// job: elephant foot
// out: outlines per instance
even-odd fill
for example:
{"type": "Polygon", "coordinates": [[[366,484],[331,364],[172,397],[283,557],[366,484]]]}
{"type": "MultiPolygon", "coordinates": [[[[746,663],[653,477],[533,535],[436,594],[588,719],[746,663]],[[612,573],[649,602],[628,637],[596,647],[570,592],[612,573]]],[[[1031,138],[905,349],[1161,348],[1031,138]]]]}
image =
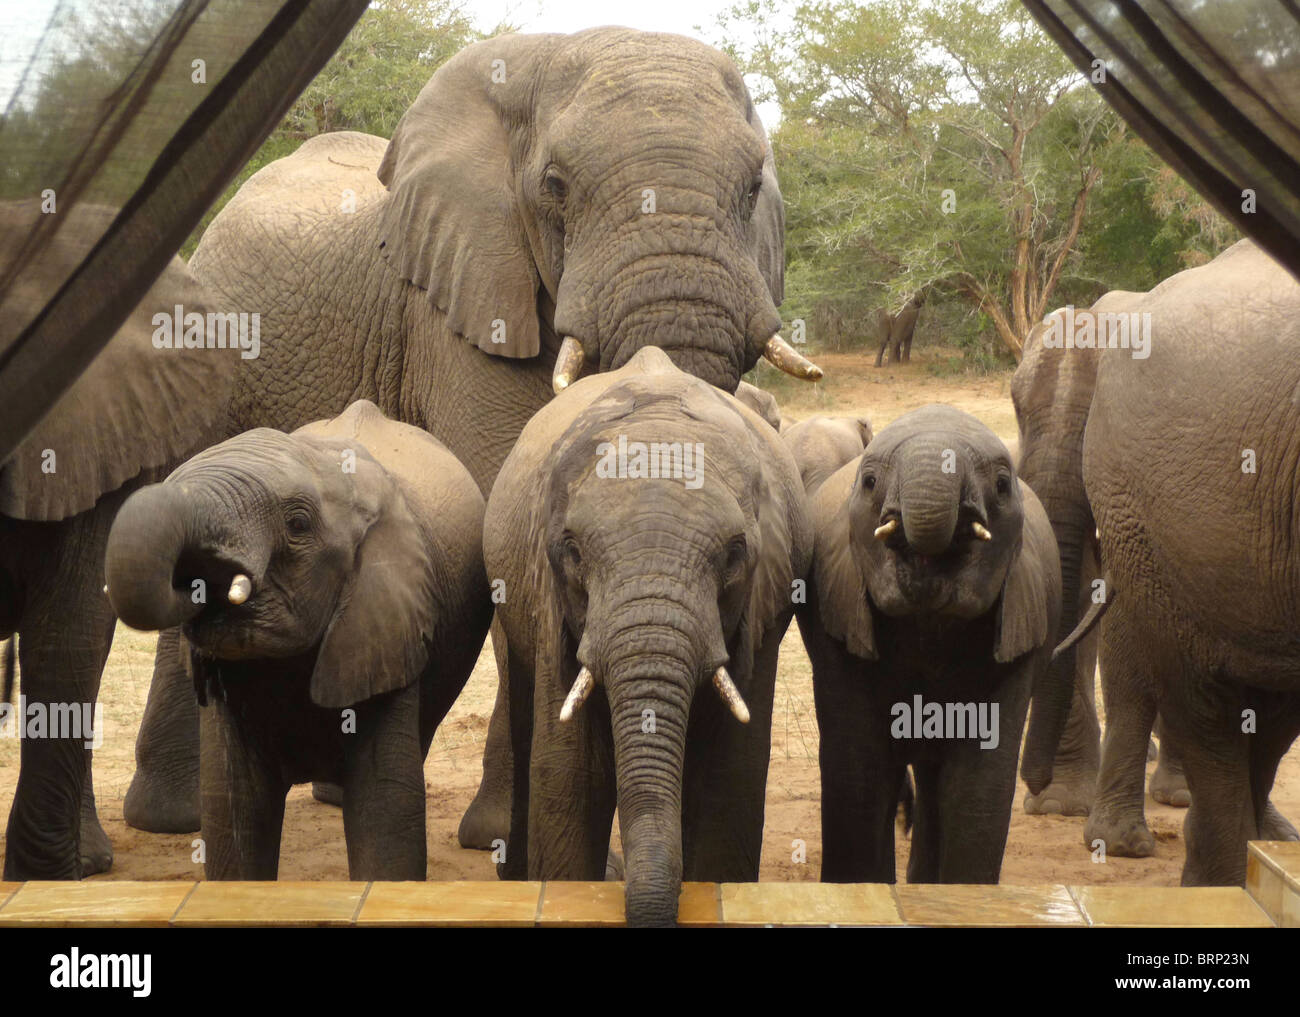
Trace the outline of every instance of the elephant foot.
{"type": "Polygon", "coordinates": [[[1039,794],[1027,793],[1023,803],[1024,813],[1032,815],[1086,816],[1090,813],[1095,795],[1096,767],[1062,768],[1058,765],[1054,767],[1054,780],[1039,794]]]}
{"type": "Polygon", "coordinates": [[[605,881],[622,881],[625,877],[625,871],[622,859],[611,849],[608,853],[605,876],[605,881]]]}
{"type": "Polygon", "coordinates": [[[343,789],[341,785],[329,782],[312,782],[312,796],[317,802],[336,807],[341,808],[343,804],[343,789]]]}
{"type": "Polygon", "coordinates": [[[108,836],[96,818],[83,816],[80,827],[79,865],[82,877],[108,872],[111,868],[113,861],[113,848],[108,836]]]}
{"type": "Polygon", "coordinates": [[[1148,857],[1154,854],[1155,840],[1141,815],[1114,818],[1104,812],[1092,812],[1084,829],[1084,843],[1091,850],[1095,850],[1096,841],[1103,841],[1107,856],[1132,857],[1148,857]]]}
{"type": "Polygon", "coordinates": [[[458,828],[458,842],[462,848],[474,850],[493,850],[494,842],[508,840],[510,825],[510,802],[498,802],[481,787],[479,792],[465,813],[458,828]]]}
{"type": "Polygon", "coordinates": [[[1149,782],[1149,793],[1159,803],[1186,809],[1191,803],[1191,797],[1185,776],[1182,771],[1166,765],[1167,754],[1162,753],[1158,765],[1149,782]]]}
{"type": "Polygon", "coordinates": [[[126,825],[139,830],[156,833],[190,833],[201,830],[197,774],[192,780],[173,783],[147,778],[137,769],[125,798],[123,812],[126,825]]]}
{"type": "Polygon", "coordinates": [[[1269,800],[1259,824],[1260,839],[1282,841],[1295,841],[1300,840],[1300,834],[1297,830],[1280,812],[1269,800]]]}

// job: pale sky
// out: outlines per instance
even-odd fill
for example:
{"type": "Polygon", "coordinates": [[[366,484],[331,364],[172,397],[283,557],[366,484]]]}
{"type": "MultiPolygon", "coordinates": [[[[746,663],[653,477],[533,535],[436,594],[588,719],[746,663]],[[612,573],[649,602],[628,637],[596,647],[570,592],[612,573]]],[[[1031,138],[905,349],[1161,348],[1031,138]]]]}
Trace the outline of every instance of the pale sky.
{"type": "Polygon", "coordinates": [[[731,5],[731,0],[589,0],[468,0],[466,8],[481,29],[488,30],[503,20],[518,24],[527,32],[572,32],[601,25],[616,24],[646,30],[669,32],[691,36],[712,43],[717,36],[716,15],[731,5]],[[696,24],[702,26],[703,31],[695,31],[696,24]]]}

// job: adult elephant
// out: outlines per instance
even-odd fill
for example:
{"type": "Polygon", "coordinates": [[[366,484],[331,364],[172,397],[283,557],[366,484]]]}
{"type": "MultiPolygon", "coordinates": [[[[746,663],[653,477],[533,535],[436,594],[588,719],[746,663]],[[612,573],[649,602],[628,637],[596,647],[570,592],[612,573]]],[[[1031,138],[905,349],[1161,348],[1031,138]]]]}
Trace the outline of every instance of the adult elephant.
{"type": "Polygon", "coordinates": [[[1251,241],[1241,241],[1205,266],[1179,273],[1142,296],[1115,297],[1106,308],[1126,317],[1098,322],[1098,333],[1113,340],[1099,357],[1095,390],[1083,434],[1082,475],[1086,496],[1098,523],[1102,560],[1114,587],[1101,633],[1101,668],[1109,721],[1102,751],[1098,800],[1086,827],[1087,842],[1134,842],[1145,832],[1140,795],[1147,732],[1158,708],[1165,741],[1181,758],[1192,798],[1184,829],[1187,853],[1181,882],[1187,885],[1244,883],[1249,838],[1296,839],[1296,831],[1268,801],[1278,763],[1300,731],[1300,649],[1295,632],[1300,593],[1294,503],[1300,484],[1300,456],[1294,438],[1300,431],[1300,368],[1293,353],[1300,342],[1300,283],[1251,241]],[[1144,333],[1143,348],[1115,348],[1115,328],[1144,333]]]}
{"type": "MultiPolygon", "coordinates": [[[[21,736],[19,773],[5,839],[4,879],[74,879],[110,869],[113,850],[96,814],[91,774],[92,744],[102,736],[95,701],[111,644],[116,619],[103,589],[103,557],[109,529],[124,497],[140,483],[155,478],[200,444],[217,419],[240,357],[238,349],[179,348],[184,324],[172,319],[178,305],[206,325],[215,305],[178,258],[172,262],[92,364],[0,467],[0,638],[16,637],[21,677],[19,709],[6,706],[11,732],[21,736]],[[169,324],[160,332],[156,314],[169,324]]],[[[63,229],[73,237],[88,219],[113,220],[115,209],[82,207],[63,229]]],[[[70,272],[80,253],[56,246],[56,268],[70,272]]]]}
{"type": "MultiPolygon", "coordinates": [[[[356,133],[320,137],[252,177],[209,227],[192,262],[196,274],[234,304],[262,311],[262,355],[241,374],[227,421],[227,436],[259,425],[289,430],[366,397],[389,416],[433,432],[467,467],[485,494],[527,419],[584,370],[615,370],[647,345],[660,345],[681,368],[730,393],[761,355],[803,378],[821,374],[777,336],[783,281],[783,211],[769,144],[737,68],[723,53],[687,38],[604,27],[572,35],[507,35],[470,46],[439,69],[401,120],[390,143],[356,133]]],[[[191,830],[197,824],[195,719],[174,649],[164,637],[137,750],[137,772],[127,799],[127,821],[145,830],[191,830]]],[[[503,835],[508,819],[509,769],[485,774],[472,828],[503,835]]],[[[503,702],[498,703],[488,738],[508,752],[503,702]]]]}
{"type": "Polygon", "coordinates": [[[883,366],[885,354],[889,350],[889,363],[896,366],[901,363],[910,363],[910,351],[919,314],[925,298],[924,292],[919,292],[910,297],[898,312],[891,314],[882,307],[876,311],[876,324],[881,343],[874,366],[878,368],[883,366]]]}
{"type": "Polygon", "coordinates": [[[610,375],[585,380],[537,414],[522,434],[493,488],[484,522],[484,558],[490,575],[504,578],[505,599],[499,608],[509,653],[515,774],[514,809],[504,873],[508,878],[599,879],[604,874],[613,813],[617,809],[626,862],[626,914],[629,925],[672,925],[683,880],[730,882],[758,879],[778,649],[794,610],[793,594],[812,556],[812,536],[796,465],[774,429],[737,401],[677,369],[661,350],[647,349],[610,375]]]}

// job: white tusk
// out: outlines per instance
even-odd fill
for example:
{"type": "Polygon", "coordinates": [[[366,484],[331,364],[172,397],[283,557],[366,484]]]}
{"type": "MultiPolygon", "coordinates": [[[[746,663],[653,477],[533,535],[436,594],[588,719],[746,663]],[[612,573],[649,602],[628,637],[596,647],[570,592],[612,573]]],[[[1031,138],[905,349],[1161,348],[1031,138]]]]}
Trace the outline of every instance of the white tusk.
{"type": "Polygon", "coordinates": [[[974,535],[982,541],[991,541],[993,538],[991,532],[978,521],[975,521],[970,525],[974,535]]]}
{"type": "Polygon", "coordinates": [[[893,518],[888,522],[878,527],[874,531],[874,535],[875,539],[883,541],[893,534],[898,528],[898,518],[893,518]]]}
{"type": "Polygon", "coordinates": [[[236,605],[241,605],[247,601],[252,591],[252,582],[246,575],[237,574],[233,579],[227,595],[230,603],[236,605]]]}
{"type": "Polygon", "coordinates": [[[578,379],[586,358],[580,341],[570,336],[564,338],[556,362],[553,374],[553,391],[557,395],[578,379]]]}
{"type": "Polygon", "coordinates": [[[763,352],[763,357],[780,370],[794,377],[815,382],[821,380],[824,374],[821,368],[808,360],[795,350],[777,332],[768,341],[763,352]]]}
{"type": "Polygon", "coordinates": [[[720,666],[715,672],[713,678],[713,684],[720,697],[736,718],[743,724],[748,724],[750,720],[750,713],[741,695],[724,667],[720,666]]]}
{"type": "Polygon", "coordinates": [[[560,722],[567,722],[571,720],[576,712],[587,699],[595,686],[595,680],[590,670],[584,666],[580,671],[568,694],[560,712],[560,722]]]}
{"type": "Polygon", "coordinates": [[[107,584],[105,584],[102,589],[103,594],[107,595],[109,592],[109,588],[107,584]]]}

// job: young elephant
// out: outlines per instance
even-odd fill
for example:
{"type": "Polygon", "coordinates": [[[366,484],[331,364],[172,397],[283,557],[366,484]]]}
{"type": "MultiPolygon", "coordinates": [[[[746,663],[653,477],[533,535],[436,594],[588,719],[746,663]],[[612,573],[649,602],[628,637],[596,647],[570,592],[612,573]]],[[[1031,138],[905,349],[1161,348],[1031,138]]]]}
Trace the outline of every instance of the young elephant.
{"type": "Polygon", "coordinates": [[[314,423],[289,434],[262,428],[236,436],[188,460],[162,483],[139,490],[122,506],[109,537],[106,564],[110,600],[122,621],[141,630],[182,625],[201,711],[201,819],[208,879],[276,879],[286,792],[292,784],[315,780],[341,783],[350,875],[353,879],[423,880],[426,873],[424,762],[435,728],[465,685],[486,635],[492,612],[480,553],[484,502],[470,474],[441,444],[420,429],[386,419],[370,402],[358,401],[333,420],[314,423]]]}
{"type": "Polygon", "coordinates": [[[894,815],[903,768],[910,763],[916,778],[915,828],[907,875],[910,882],[994,883],[998,880],[1013,798],[1022,728],[1035,682],[1046,670],[1060,606],[1059,560],[1048,519],[1033,492],[1017,478],[1005,445],[974,417],[949,407],[928,406],[905,415],[880,432],[861,455],[827,479],[809,505],[817,542],[807,605],[799,609],[799,624],[811,659],[821,740],[823,881],[894,882],[894,815]]]}
{"type": "Polygon", "coordinates": [[[812,539],[796,467],[773,428],[733,397],[677,369],[659,348],[644,348],[620,370],[583,379],[552,401],[526,427],[498,477],[485,516],[484,554],[489,578],[505,580],[505,601],[498,608],[507,643],[515,781],[506,878],[601,880],[604,875],[613,814],[617,803],[626,870],[626,918],[630,925],[672,925],[682,880],[753,881],[758,875],[777,650],[793,613],[792,596],[811,559],[812,539]]]}
{"type": "Polygon", "coordinates": [[[872,440],[873,433],[869,417],[832,416],[819,414],[796,423],[782,430],[782,437],[797,463],[806,493],[810,498],[830,476],[846,463],[858,456],[872,440]]]}

